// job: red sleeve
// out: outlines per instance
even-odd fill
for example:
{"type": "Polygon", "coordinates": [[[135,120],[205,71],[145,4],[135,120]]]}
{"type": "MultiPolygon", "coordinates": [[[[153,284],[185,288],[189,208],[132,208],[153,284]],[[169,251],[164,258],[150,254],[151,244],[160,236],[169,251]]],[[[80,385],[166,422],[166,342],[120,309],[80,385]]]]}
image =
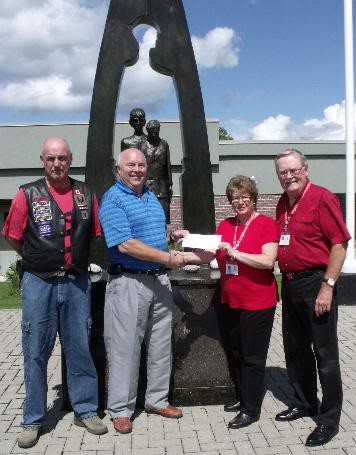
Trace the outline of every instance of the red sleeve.
{"type": "Polygon", "coordinates": [[[342,243],[349,240],[351,237],[344,222],[339,201],[335,195],[331,193],[327,193],[320,199],[320,203],[318,209],[319,224],[322,232],[332,245],[342,243]]]}
{"type": "Polygon", "coordinates": [[[16,194],[12,201],[9,213],[6,219],[2,234],[20,241],[23,239],[23,233],[27,224],[28,216],[28,212],[25,194],[21,188],[16,194]]]}
{"type": "Polygon", "coordinates": [[[94,193],[93,204],[93,218],[92,233],[93,237],[98,237],[102,235],[102,231],[99,218],[99,207],[97,199],[95,194],[94,193]]]}
{"type": "Polygon", "coordinates": [[[263,223],[262,227],[263,227],[261,235],[261,244],[263,245],[268,243],[277,242],[278,242],[277,228],[273,219],[268,217],[263,216],[263,223]]]}

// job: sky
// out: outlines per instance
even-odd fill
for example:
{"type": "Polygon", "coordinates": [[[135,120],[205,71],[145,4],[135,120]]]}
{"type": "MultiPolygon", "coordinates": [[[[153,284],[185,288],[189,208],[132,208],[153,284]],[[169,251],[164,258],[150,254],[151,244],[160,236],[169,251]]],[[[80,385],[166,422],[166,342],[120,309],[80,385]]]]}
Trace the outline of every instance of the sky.
{"type": "MultiPolygon", "coordinates": [[[[206,117],[218,120],[236,140],[344,140],[344,57],[343,0],[183,0],[198,68],[206,117]]],[[[0,124],[46,123],[76,121],[88,121],[95,71],[108,8],[109,0],[0,0],[0,124]]],[[[148,26],[135,27],[134,33],[140,44],[140,58],[136,65],[125,70],[117,110],[117,120],[128,120],[130,110],[134,107],[145,108],[147,119],[179,119],[177,100],[172,79],[154,72],[148,62],[149,49],[155,46],[156,30],[148,26]]]]}

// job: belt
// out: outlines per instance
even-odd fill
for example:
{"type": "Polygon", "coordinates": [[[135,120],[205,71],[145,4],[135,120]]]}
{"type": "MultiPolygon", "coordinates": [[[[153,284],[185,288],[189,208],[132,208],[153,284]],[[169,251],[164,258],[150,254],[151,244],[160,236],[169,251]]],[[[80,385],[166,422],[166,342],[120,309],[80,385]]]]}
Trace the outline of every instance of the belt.
{"type": "Polygon", "coordinates": [[[108,273],[112,275],[119,275],[123,273],[135,274],[148,275],[159,275],[164,274],[166,273],[166,269],[165,267],[150,269],[143,270],[137,269],[132,269],[123,267],[119,264],[110,264],[108,268],[108,273]]]}
{"type": "Polygon", "coordinates": [[[67,275],[75,273],[73,269],[69,269],[67,270],[59,271],[54,274],[53,276],[58,277],[63,277],[67,275]]]}
{"type": "Polygon", "coordinates": [[[319,266],[321,267],[317,267],[301,271],[284,273],[282,275],[289,280],[297,280],[299,279],[308,277],[320,272],[325,272],[326,268],[325,266],[319,266]]]}

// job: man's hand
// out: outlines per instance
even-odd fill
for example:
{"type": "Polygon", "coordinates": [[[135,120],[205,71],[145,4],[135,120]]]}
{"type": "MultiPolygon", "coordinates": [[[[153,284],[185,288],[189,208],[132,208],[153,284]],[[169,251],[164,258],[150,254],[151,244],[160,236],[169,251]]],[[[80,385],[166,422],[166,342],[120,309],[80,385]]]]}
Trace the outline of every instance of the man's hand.
{"type": "Polygon", "coordinates": [[[176,251],[172,250],[169,254],[171,255],[167,264],[167,267],[171,269],[176,269],[185,265],[184,254],[178,251],[176,251]]]}
{"type": "Polygon", "coordinates": [[[332,305],[333,289],[329,286],[327,284],[323,284],[318,294],[315,305],[315,313],[317,317],[324,315],[326,313],[330,312],[331,306],[332,305]]]}
{"type": "Polygon", "coordinates": [[[182,243],[183,238],[184,238],[189,234],[189,230],[185,230],[181,229],[183,230],[176,230],[170,233],[170,239],[175,243],[182,243]]]}

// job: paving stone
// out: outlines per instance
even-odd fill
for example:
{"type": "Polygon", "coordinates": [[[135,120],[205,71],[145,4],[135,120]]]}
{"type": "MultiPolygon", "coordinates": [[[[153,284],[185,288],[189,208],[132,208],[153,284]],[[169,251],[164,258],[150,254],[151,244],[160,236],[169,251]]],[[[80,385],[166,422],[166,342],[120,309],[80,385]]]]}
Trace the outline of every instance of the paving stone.
{"type": "MultiPolygon", "coordinates": [[[[233,431],[226,427],[233,416],[223,411],[223,405],[183,407],[183,419],[171,420],[141,412],[135,420],[133,433],[126,435],[116,433],[107,414],[103,420],[109,425],[109,433],[102,436],[93,435],[73,424],[73,414],[60,411],[59,397],[61,376],[60,346],[58,340],[48,366],[48,376],[49,386],[48,399],[49,411],[44,426],[44,433],[35,447],[26,450],[26,454],[39,455],[180,455],[303,455],[320,453],[324,455],[355,455],[356,448],[356,307],[339,307],[340,352],[344,390],[344,403],[340,425],[340,433],[329,443],[323,447],[313,448],[306,448],[304,444],[306,437],[315,426],[313,420],[306,418],[289,423],[278,422],[274,420],[275,414],[286,408],[291,398],[291,392],[284,363],[284,355],[281,334],[280,307],[278,308],[271,339],[266,372],[266,391],[260,420],[249,427],[233,431]]],[[[24,390],[22,366],[23,362],[20,341],[20,310],[0,310],[0,341],[2,348],[0,355],[0,433],[2,437],[0,448],[0,455],[25,454],[17,445],[17,440],[21,427],[24,390]]]]}

